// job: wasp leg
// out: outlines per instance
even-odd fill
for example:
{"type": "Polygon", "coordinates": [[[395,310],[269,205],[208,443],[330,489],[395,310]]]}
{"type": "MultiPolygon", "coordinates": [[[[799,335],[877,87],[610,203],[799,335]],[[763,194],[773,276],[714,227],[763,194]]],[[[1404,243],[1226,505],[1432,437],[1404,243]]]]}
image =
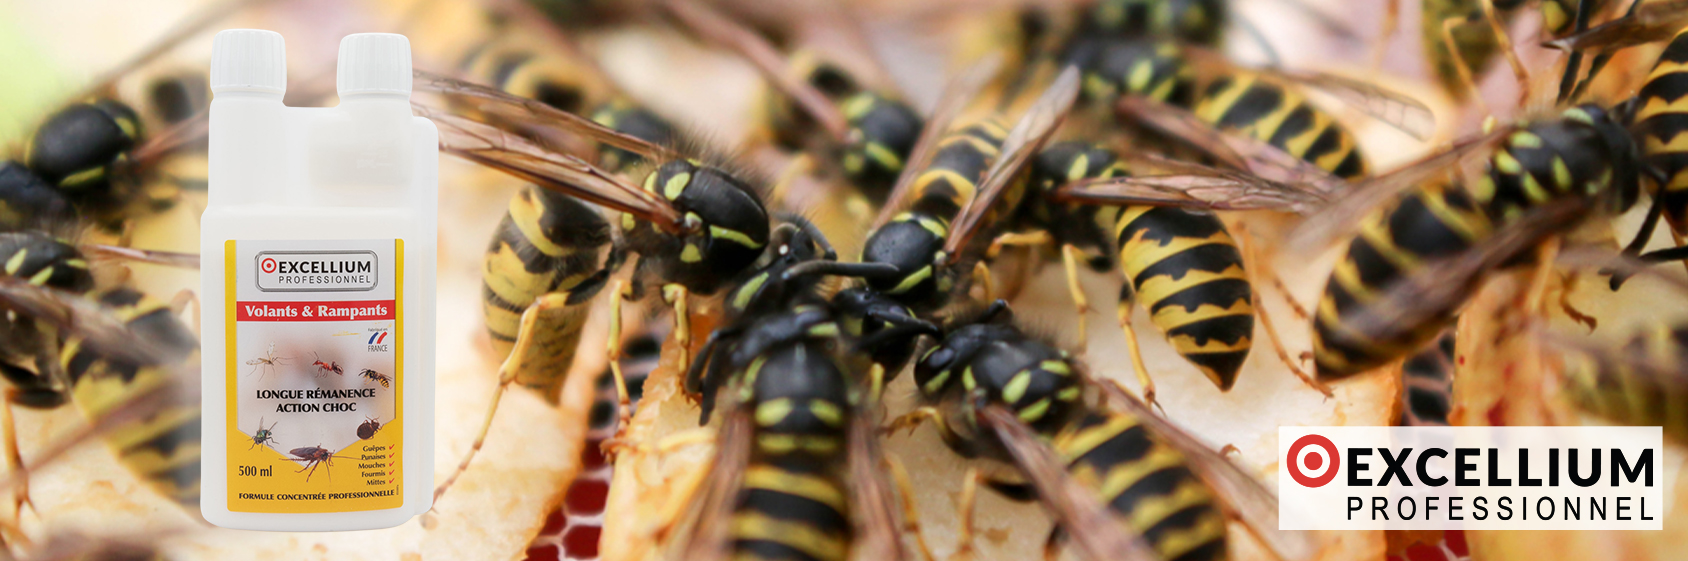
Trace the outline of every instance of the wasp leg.
{"type": "MultiPolygon", "coordinates": [[[[626,381],[621,368],[620,361],[622,357],[622,311],[623,301],[630,297],[629,287],[618,279],[613,286],[611,300],[610,327],[607,340],[607,357],[617,395],[617,420],[610,440],[621,438],[631,420],[632,405],[630,396],[626,388],[626,381]]],[[[677,317],[676,323],[683,321],[677,317]]],[[[613,462],[613,457],[605,459],[613,462]]]]}
{"type": "Polygon", "coordinates": [[[1454,29],[1469,23],[1469,19],[1465,17],[1453,17],[1442,20],[1441,25],[1441,38],[1443,42],[1443,46],[1450,54],[1450,61],[1456,70],[1461,82],[1467,89],[1471,100],[1485,117],[1493,116],[1493,112],[1484,99],[1474,77],[1473,71],[1459,54],[1460,50],[1452,34],[1454,29]]]}
{"type": "Polygon", "coordinates": [[[1060,549],[1063,544],[1065,536],[1060,526],[1058,525],[1050,529],[1050,534],[1046,539],[1043,550],[1044,561],[1056,561],[1060,553],[1060,549]]]}
{"type": "MultiPolygon", "coordinates": [[[[1531,79],[1527,68],[1517,54],[1509,34],[1498,17],[1492,0],[1480,0],[1480,5],[1483,9],[1485,22],[1496,38],[1501,53],[1508,63],[1520,88],[1520,97],[1521,103],[1528,103],[1532,95],[1531,79]]],[[[1454,60],[1460,60],[1459,56],[1454,56],[1454,60]]],[[[1580,57],[1577,62],[1580,66],[1580,57]]]]}
{"type": "Polygon", "coordinates": [[[985,254],[987,259],[997,259],[1004,247],[1013,246],[1032,247],[1046,245],[1053,242],[1053,237],[1046,231],[1040,230],[1029,232],[1012,232],[1000,234],[992,241],[985,254]]]}
{"type": "Polygon", "coordinates": [[[974,285],[982,287],[983,293],[983,299],[986,301],[994,301],[996,298],[995,289],[988,266],[982,260],[975,263],[972,272],[972,280],[974,285]]]}
{"type": "Polygon", "coordinates": [[[35,508],[29,494],[28,476],[19,446],[13,411],[14,401],[18,396],[17,389],[7,389],[5,403],[0,408],[0,427],[6,434],[5,450],[8,472],[16,475],[17,482],[14,489],[13,508],[13,521],[20,520],[23,506],[27,504],[32,510],[35,508]]]}
{"type": "Polygon", "coordinates": [[[1120,297],[1116,312],[1120,325],[1127,341],[1129,353],[1136,376],[1142,388],[1142,397],[1146,403],[1156,407],[1160,407],[1155,397],[1156,393],[1154,383],[1143,360],[1138,336],[1132,324],[1134,301],[1129,279],[1122,287],[1120,297]]]}
{"type": "Polygon", "coordinates": [[[1387,0],[1379,33],[1374,40],[1370,72],[1375,76],[1381,73],[1389,41],[1398,30],[1399,26],[1401,6],[1401,0],[1387,0]]]}
{"type": "Polygon", "coordinates": [[[1236,454],[1240,456],[1241,452],[1234,444],[1227,443],[1219,451],[1220,456],[1227,456],[1231,454],[1236,454]]]}
{"type": "Polygon", "coordinates": [[[885,457],[894,484],[897,488],[903,513],[904,532],[912,534],[918,550],[923,561],[933,561],[935,557],[924,537],[921,525],[919,521],[919,513],[913,498],[915,491],[911,480],[903,464],[888,453],[885,457]]]}
{"type": "MultiPolygon", "coordinates": [[[[1283,344],[1259,291],[1253,287],[1258,286],[1258,269],[1264,262],[1255,250],[1252,237],[1245,229],[1240,229],[1238,239],[1246,261],[1250,265],[1245,272],[1251,287],[1251,297],[1255,303],[1254,309],[1263,329],[1280,361],[1288,367],[1292,373],[1304,383],[1323,394],[1328,399],[1334,395],[1330,387],[1304,371],[1296,361],[1292,359],[1287,349],[1283,344]]],[[[1287,292],[1282,292],[1285,301],[1295,304],[1287,292]]],[[[1279,288],[1283,290],[1281,282],[1274,274],[1274,279],[1280,281],[1279,288]]],[[[1303,314],[1302,319],[1307,319],[1303,314]]]]}
{"type": "Polygon", "coordinates": [[[699,427],[678,432],[662,437],[653,446],[625,438],[612,438],[604,440],[600,445],[601,449],[607,457],[614,457],[623,451],[630,450],[638,454],[667,454],[680,449],[702,444],[714,444],[716,430],[708,427],[699,427]]]}
{"type": "MultiPolygon", "coordinates": [[[[1011,232],[998,235],[986,250],[986,261],[993,261],[997,259],[1004,248],[1012,246],[1032,249],[1054,243],[1054,237],[1044,230],[1036,230],[1031,232],[1011,232]]],[[[1041,254],[1033,250],[1024,265],[1016,274],[1012,284],[1003,291],[1003,297],[1013,301],[1028,283],[1027,278],[1039,268],[1041,254]]],[[[994,300],[996,295],[987,295],[987,300],[994,300]]]]}
{"type": "Polygon", "coordinates": [[[662,287],[664,301],[672,306],[674,315],[674,340],[680,351],[679,359],[676,367],[677,371],[683,372],[688,370],[690,361],[690,348],[691,340],[689,306],[689,291],[684,286],[677,284],[667,284],[662,287]]]}
{"type": "Polygon", "coordinates": [[[453,471],[434,491],[434,503],[438,504],[444,494],[467,469],[474,458],[484,445],[504,394],[523,369],[529,366],[523,361],[542,334],[534,327],[541,316],[555,309],[559,309],[567,305],[567,295],[563,293],[549,293],[539,298],[523,312],[513,348],[500,366],[498,382],[478,433],[468,450],[453,471]]]}
{"type": "Polygon", "coordinates": [[[957,501],[957,512],[960,525],[957,534],[957,544],[955,553],[951,556],[951,560],[971,561],[975,554],[973,543],[975,531],[974,513],[978,487],[982,477],[977,467],[969,467],[964,475],[962,489],[957,501]]]}
{"type": "Polygon", "coordinates": [[[889,435],[906,428],[910,434],[925,422],[930,421],[942,426],[944,422],[941,415],[936,408],[929,406],[922,406],[895,418],[881,429],[882,434],[889,435]]]}
{"type": "Polygon", "coordinates": [[[1598,326],[1598,319],[1583,312],[1570,301],[1571,294],[1574,292],[1582,277],[1578,271],[1572,271],[1561,275],[1562,283],[1562,288],[1559,292],[1557,303],[1560,309],[1571,319],[1576,322],[1587,326],[1592,333],[1598,326]]]}
{"type": "Polygon", "coordinates": [[[1077,352],[1081,354],[1086,353],[1088,346],[1088,316],[1091,311],[1091,307],[1078,277],[1077,256],[1080,251],[1077,247],[1071,244],[1063,244],[1062,249],[1063,264],[1066,275],[1067,288],[1072,299],[1078,316],[1079,325],[1078,329],[1079,339],[1076,348],[1077,352]]]}

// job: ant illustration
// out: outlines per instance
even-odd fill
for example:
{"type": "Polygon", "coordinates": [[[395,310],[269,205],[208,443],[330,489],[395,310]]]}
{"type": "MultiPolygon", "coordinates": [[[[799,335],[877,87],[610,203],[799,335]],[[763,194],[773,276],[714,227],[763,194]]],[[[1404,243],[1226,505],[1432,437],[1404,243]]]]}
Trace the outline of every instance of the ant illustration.
{"type": "Polygon", "coordinates": [[[255,366],[247,376],[257,372],[260,368],[264,369],[265,373],[260,379],[267,377],[268,373],[272,372],[275,366],[284,366],[291,357],[280,357],[276,356],[274,343],[270,343],[267,352],[262,356],[246,361],[245,364],[255,366]]]}
{"type": "Polygon", "coordinates": [[[357,428],[357,433],[360,439],[365,440],[371,439],[382,426],[375,417],[370,417],[357,428]]]}
{"type": "Polygon", "coordinates": [[[317,359],[312,363],[318,370],[318,376],[331,372],[335,374],[343,376],[344,372],[343,368],[336,362],[332,361],[326,362],[320,360],[320,356],[313,352],[317,359]]]}
{"type": "Polygon", "coordinates": [[[279,422],[272,424],[266,429],[263,424],[263,418],[261,418],[258,430],[251,436],[252,444],[249,448],[249,451],[258,445],[262,444],[274,449],[273,445],[276,441],[273,437],[273,429],[279,422]]]}
{"type": "Polygon", "coordinates": [[[391,377],[385,374],[380,373],[374,370],[366,368],[357,374],[372,381],[377,382],[384,388],[390,388],[391,377]]]}
{"type": "Polygon", "coordinates": [[[288,452],[296,457],[298,461],[304,461],[306,465],[296,472],[311,471],[307,475],[307,482],[319,464],[326,465],[325,472],[329,474],[330,481],[332,480],[331,471],[327,468],[331,468],[333,458],[346,459],[350,460],[356,458],[345,457],[333,455],[330,451],[319,446],[295,448],[288,452]]]}

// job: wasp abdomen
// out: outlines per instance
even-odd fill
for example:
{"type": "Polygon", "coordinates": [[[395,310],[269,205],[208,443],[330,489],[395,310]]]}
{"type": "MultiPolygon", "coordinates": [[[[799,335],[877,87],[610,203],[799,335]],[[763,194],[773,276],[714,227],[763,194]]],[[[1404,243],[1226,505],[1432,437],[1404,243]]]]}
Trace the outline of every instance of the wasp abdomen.
{"type": "Polygon", "coordinates": [[[1304,96],[1287,86],[1250,72],[1239,71],[1217,79],[1208,86],[1198,100],[1194,111],[1197,116],[1221,129],[1237,132],[1267,143],[1346,180],[1356,180],[1368,174],[1367,165],[1358,148],[1357,139],[1329,114],[1311,104],[1304,96]]]}
{"type": "Polygon", "coordinates": [[[1129,207],[1122,210],[1115,227],[1121,269],[1155,324],[1168,335],[1176,350],[1223,389],[1230,389],[1251,347],[1254,321],[1252,294],[1239,249],[1221,221],[1213,214],[1168,207],[1129,207]]]}
{"type": "Polygon", "coordinates": [[[1688,31],[1678,34],[1665,49],[1637,96],[1640,101],[1635,119],[1648,161],[1670,178],[1658,191],[1665,205],[1665,216],[1677,234],[1688,233],[1688,148],[1680,140],[1688,137],[1688,97],[1688,31]]]}
{"type": "Polygon", "coordinates": [[[1105,503],[1133,527],[1161,559],[1187,561],[1228,558],[1226,519],[1211,491],[1199,477],[1187,467],[1187,460],[1181,452],[1162,442],[1132,416],[1117,412],[1091,412],[1059,433],[1052,441],[1053,447],[1065,459],[1074,478],[1102,494],[1105,503]]]}
{"type": "Polygon", "coordinates": [[[1426,316],[1434,319],[1415,326],[1388,321],[1385,333],[1359,333],[1347,326],[1356,316],[1389,312],[1371,308],[1395,283],[1420,272],[1426,262],[1458,255],[1488,235],[1492,226],[1468,194],[1459,186],[1437,183],[1415,190],[1394,207],[1368,220],[1357,236],[1352,239],[1344,258],[1337,264],[1321,298],[1314,320],[1314,344],[1318,375],[1326,379],[1341,378],[1374,368],[1425,345],[1453,319],[1453,309],[1426,316]]]}

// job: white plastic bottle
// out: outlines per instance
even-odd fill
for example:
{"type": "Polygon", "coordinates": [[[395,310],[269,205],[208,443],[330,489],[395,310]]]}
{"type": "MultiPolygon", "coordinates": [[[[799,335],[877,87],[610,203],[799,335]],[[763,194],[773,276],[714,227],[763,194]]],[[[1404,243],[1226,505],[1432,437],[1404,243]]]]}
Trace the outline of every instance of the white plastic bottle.
{"type": "Polygon", "coordinates": [[[358,530],[396,526],[430,508],[433,484],[435,267],[437,224],[437,130],[430,121],[413,116],[409,103],[412,77],[408,39],[398,34],[356,34],[340,43],[338,70],[339,107],[293,108],[282,105],[286,81],[284,45],[279,33],[257,30],[226,30],[214,39],[211,76],[209,203],[202,220],[203,388],[202,512],[209,522],[227,528],[284,531],[358,530]]]}

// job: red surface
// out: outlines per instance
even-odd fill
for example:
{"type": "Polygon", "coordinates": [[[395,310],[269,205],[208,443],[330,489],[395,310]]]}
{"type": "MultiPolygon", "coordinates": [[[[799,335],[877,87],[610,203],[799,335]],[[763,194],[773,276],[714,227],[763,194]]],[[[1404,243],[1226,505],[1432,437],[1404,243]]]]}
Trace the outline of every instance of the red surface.
{"type": "Polygon", "coordinates": [[[596,526],[578,526],[570,529],[564,536],[562,542],[564,547],[572,558],[596,558],[598,554],[598,548],[601,529],[596,526]]]}
{"type": "Polygon", "coordinates": [[[603,512],[609,488],[608,482],[602,480],[579,478],[570,486],[565,501],[569,514],[595,514],[603,512]]]}

